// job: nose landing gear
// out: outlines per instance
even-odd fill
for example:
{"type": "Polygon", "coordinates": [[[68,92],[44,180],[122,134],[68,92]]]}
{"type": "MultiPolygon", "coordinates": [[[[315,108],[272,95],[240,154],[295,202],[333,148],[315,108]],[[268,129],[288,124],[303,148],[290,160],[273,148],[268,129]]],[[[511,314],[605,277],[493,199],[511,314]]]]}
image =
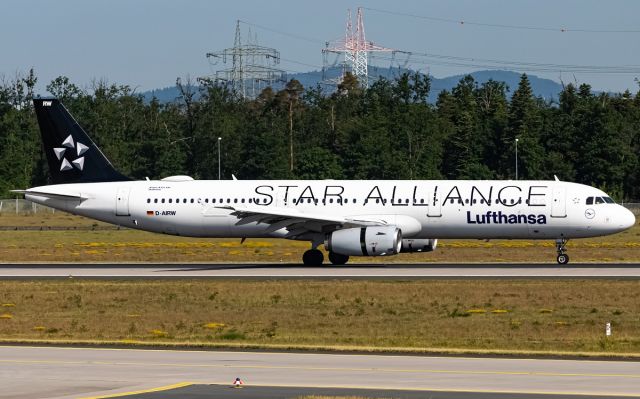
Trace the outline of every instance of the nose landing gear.
{"type": "Polygon", "coordinates": [[[566,244],[568,240],[564,238],[560,239],[556,239],[557,260],[558,264],[564,265],[569,263],[569,258],[568,254],[564,253],[566,252],[566,244]]]}

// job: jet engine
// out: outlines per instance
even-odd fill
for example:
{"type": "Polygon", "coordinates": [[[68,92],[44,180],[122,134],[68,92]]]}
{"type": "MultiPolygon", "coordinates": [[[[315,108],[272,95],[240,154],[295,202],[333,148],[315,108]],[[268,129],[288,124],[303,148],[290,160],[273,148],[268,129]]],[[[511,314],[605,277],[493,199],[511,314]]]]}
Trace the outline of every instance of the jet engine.
{"type": "Polygon", "coordinates": [[[402,245],[402,234],[400,229],[395,226],[370,226],[359,228],[349,228],[335,231],[326,235],[325,248],[327,251],[349,256],[379,256],[394,255],[400,252],[402,245]]]}
{"type": "Polygon", "coordinates": [[[437,247],[438,239],[402,239],[402,245],[401,252],[428,252],[435,251],[436,247],[437,247]]]}

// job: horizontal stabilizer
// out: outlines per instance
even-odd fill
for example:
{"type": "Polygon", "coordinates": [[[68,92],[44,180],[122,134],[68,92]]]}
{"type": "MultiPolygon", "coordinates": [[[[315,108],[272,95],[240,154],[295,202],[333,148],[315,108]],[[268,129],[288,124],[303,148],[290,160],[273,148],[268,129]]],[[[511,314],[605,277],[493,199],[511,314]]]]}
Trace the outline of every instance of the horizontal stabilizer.
{"type": "Polygon", "coordinates": [[[67,199],[84,200],[89,198],[89,197],[78,194],[65,193],[30,190],[11,190],[11,192],[20,194],[37,196],[50,198],[67,199]]]}

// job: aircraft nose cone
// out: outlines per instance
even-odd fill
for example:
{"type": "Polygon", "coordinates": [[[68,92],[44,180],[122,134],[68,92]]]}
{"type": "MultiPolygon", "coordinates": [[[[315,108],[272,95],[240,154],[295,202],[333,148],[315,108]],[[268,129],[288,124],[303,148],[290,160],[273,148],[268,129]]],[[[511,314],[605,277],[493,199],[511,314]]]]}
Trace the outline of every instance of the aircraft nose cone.
{"type": "Polygon", "coordinates": [[[635,216],[631,211],[625,208],[621,207],[622,208],[620,214],[620,225],[623,229],[627,229],[635,225],[636,221],[635,216]]]}

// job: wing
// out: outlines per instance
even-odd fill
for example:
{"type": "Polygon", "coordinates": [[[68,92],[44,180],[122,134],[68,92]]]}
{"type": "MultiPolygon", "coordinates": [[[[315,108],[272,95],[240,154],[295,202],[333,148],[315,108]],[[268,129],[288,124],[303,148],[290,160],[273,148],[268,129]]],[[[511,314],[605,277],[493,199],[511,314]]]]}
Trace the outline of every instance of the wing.
{"type": "Polygon", "coordinates": [[[296,209],[261,206],[246,207],[226,206],[219,206],[215,208],[230,210],[232,215],[236,216],[239,220],[235,224],[239,226],[254,223],[262,223],[271,225],[266,230],[267,234],[283,229],[287,230],[286,238],[295,238],[307,233],[312,233],[329,232],[344,227],[356,227],[376,225],[387,225],[386,221],[379,219],[375,219],[341,216],[332,216],[325,214],[321,214],[302,212],[296,209]]]}

